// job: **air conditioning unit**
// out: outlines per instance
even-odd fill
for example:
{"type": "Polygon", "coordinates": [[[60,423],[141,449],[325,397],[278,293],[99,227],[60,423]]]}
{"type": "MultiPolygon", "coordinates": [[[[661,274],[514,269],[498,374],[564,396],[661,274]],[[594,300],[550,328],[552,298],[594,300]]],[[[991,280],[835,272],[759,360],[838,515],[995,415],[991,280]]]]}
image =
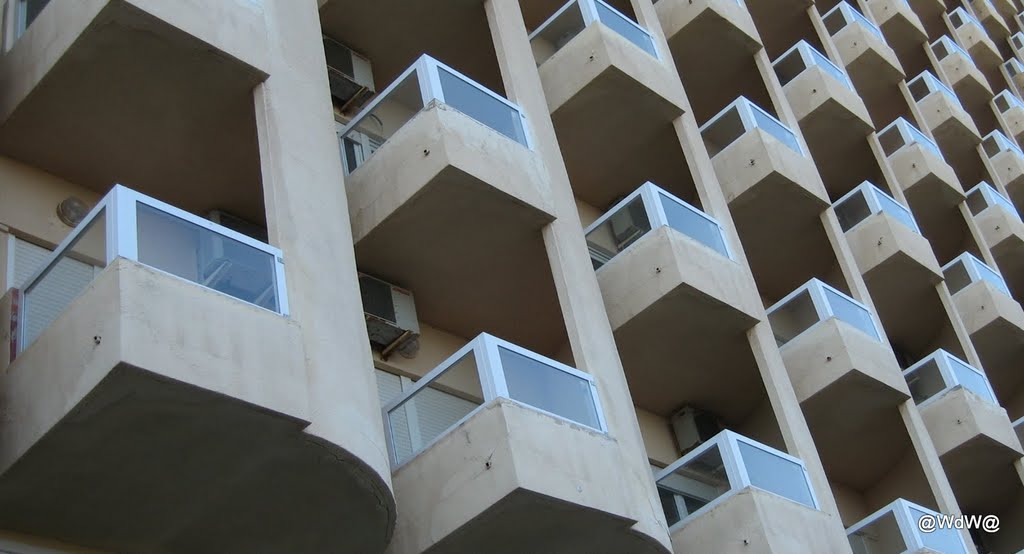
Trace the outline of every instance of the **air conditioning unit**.
{"type": "Polygon", "coordinates": [[[361,272],[358,276],[366,324],[371,346],[380,351],[385,359],[393,350],[408,354],[415,346],[420,333],[412,292],[361,272]]]}
{"type": "Polygon", "coordinates": [[[710,412],[689,406],[685,406],[670,417],[670,422],[678,443],[681,452],[685,453],[706,441],[712,438],[726,428],[718,416],[710,412]]]}
{"type": "Polygon", "coordinates": [[[332,98],[339,104],[343,112],[362,107],[375,93],[372,71],[372,65],[368,59],[356,53],[350,48],[324,35],[323,39],[332,98]]]}
{"type": "Polygon", "coordinates": [[[217,224],[244,235],[264,243],[268,242],[268,233],[266,227],[253,223],[231,213],[219,210],[213,210],[207,213],[207,219],[217,224]]]}

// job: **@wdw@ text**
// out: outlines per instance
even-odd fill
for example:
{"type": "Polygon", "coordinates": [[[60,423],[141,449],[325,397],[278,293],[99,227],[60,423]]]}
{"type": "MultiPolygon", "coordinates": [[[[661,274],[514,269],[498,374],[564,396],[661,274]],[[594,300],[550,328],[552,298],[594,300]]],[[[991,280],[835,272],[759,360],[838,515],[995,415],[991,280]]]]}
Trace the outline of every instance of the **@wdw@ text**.
{"type": "Polygon", "coordinates": [[[920,531],[927,533],[945,529],[968,530],[975,529],[991,533],[998,532],[1000,528],[1000,520],[998,516],[992,515],[969,515],[923,514],[917,522],[920,531]]]}

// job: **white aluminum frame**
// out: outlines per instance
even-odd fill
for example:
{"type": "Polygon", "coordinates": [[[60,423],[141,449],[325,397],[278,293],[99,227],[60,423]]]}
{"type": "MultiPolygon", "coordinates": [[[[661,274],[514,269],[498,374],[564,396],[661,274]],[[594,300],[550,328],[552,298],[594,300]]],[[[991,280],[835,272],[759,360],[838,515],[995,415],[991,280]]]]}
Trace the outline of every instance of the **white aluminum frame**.
{"type": "Polygon", "coordinates": [[[979,215],[989,208],[999,206],[1018,219],[1021,219],[1019,214],[1011,200],[1006,197],[993,186],[986,181],[982,181],[966,193],[965,197],[970,198],[972,194],[977,193],[981,194],[987,205],[985,209],[974,215],[979,215]]]}
{"type": "Polygon", "coordinates": [[[958,386],[971,390],[963,385],[952,367],[953,363],[960,363],[966,368],[981,376],[986,384],[990,398],[983,399],[998,406],[997,396],[986,374],[965,361],[943,349],[939,349],[928,356],[914,364],[902,372],[905,379],[909,375],[931,361],[935,362],[946,387],[917,405],[920,409],[940,398],[947,392],[958,386]]]}
{"type": "Polygon", "coordinates": [[[575,4],[579,6],[583,20],[583,27],[581,31],[594,23],[602,23],[607,27],[612,28],[601,20],[596,4],[600,4],[642,33],[647,36],[654,51],[650,52],[637,45],[621,34],[617,33],[628,41],[656,59],[661,60],[661,55],[656,41],[651,33],[641,25],[603,0],[569,0],[532,32],[527,38],[531,42],[545,30],[553,22],[575,4]]]}
{"type": "MultiPolygon", "coordinates": [[[[1024,109],[1024,103],[1012,92],[1008,89],[1004,89],[1003,91],[993,97],[993,105],[999,113],[1004,114],[1014,108],[1024,109]],[[994,100],[1002,98],[1007,105],[1007,110],[1000,110],[994,100]]],[[[1021,72],[1024,72],[1024,67],[1021,67],[1021,72]]]]}
{"type": "Polygon", "coordinates": [[[929,47],[935,55],[937,60],[941,62],[943,60],[947,57],[956,53],[958,53],[964,57],[971,65],[976,67],[976,65],[969,53],[953,39],[948,35],[944,35],[929,44],[929,47]],[[947,48],[948,54],[939,58],[939,54],[935,50],[936,46],[941,43],[947,48]]]}
{"type": "MultiPolygon", "coordinates": [[[[709,511],[743,489],[754,488],[798,504],[805,505],[799,502],[753,485],[739,449],[740,442],[795,464],[801,468],[815,510],[820,510],[820,505],[806,466],[802,460],[786,453],[729,430],[723,430],[657,473],[654,478],[657,487],[662,479],[672,475],[681,467],[686,465],[712,448],[717,447],[722,458],[729,484],[729,490],[693,512],[682,518],[669,528],[670,534],[691,520],[709,511]]],[[[666,489],[673,490],[670,486],[665,486],[666,489]]]]}
{"type": "Polygon", "coordinates": [[[894,156],[901,150],[906,147],[916,144],[920,144],[929,150],[945,163],[945,159],[937,144],[930,138],[903,117],[899,117],[879,132],[878,133],[879,137],[888,133],[895,127],[904,143],[891,154],[887,155],[887,158],[894,156]]]}
{"type": "Polygon", "coordinates": [[[949,86],[944,83],[929,70],[926,69],[913,79],[907,82],[908,91],[915,82],[923,80],[925,82],[929,91],[925,96],[914,102],[922,102],[934,93],[943,93],[958,106],[963,110],[963,105],[954,91],[949,86]]]}
{"type": "MultiPolygon", "coordinates": [[[[525,144],[506,136],[510,140],[533,151],[534,145],[527,117],[524,110],[516,104],[483,86],[472,79],[427,54],[422,54],[413,64],[406,69],[346,124],[340,133],[339,140],[344,140],[351,132],[356,132],[365,119],[409,77],[415,73],[422,103],[421,110],[435,100],[446,103],[443,89],[440,80],[439,70],[443,69],[480,91],[503,104],[519,114],[524,136],[525,144]]],[[[344,154],[341,159],[347,176],[359,168],[349,168],[344,154]]],[[[481,122],[480,124],[503,136],[504,134],[481,122]]],[[[388,137],[382,144],[387,143],[388,137]]]]}
{"type": "Polygon", "coordinates": [[[844,232],[849,233],[861,225],[872,215],[889,211],[884,209],[879,197],[884,197],[900,208],[909,218],[913,225],[911,229],[921,235],[921,231],[911,210],[899,202],[887,193],[869,181],[863,181],[862,183],[840,198],[833,203],[833,210],[857,194],[863,195],[870,211],[869,215],[844,232]]]}
{"type": "Polygon", "coordinates": [[[471,418],[496,398],[502,398],[548,416],[603,433],[607,433],[607,425],[594,378],[589,374],[533,352],[487,333],[481,333],[421,378],[410,388],[405,390],[381,408],[388,452],[393,471],[398,469],[428,449],[452,430],[471,418]],[[474,357],[483,395],[483,402],[418,449],[413,451],[406,460],[399,462],[390,423],[390,413],[404,404],[418,393],[436,380],[455,364],[469,355],[474,357]],[[591,395],[600,428],[596,429],[588,425],[522,402],[510,397],[499,353],[499,347],[531,359],[551,368],[589,382],[591,395]]]}
{"type": "MultiPolygon", "coordinates": [[[[648,181],[615,205],[584,229],[584,238],[600,227],[613,216],[639,196],[644,207],[651,229],[648,233],[663,226],[667,226],[686,236],[704,248],[711,250],[717,255],[721,253],[693,237],[670,225],[660,195],[664,195],[699,217],[715,225],[718,229],[726,250],[726,258],[735,261],[729,239],[723,227],[716,219],[659,187],[652,182],[648,181]]],[[[633,247],[639,240],[639,238],[626,248],[615,254],[613,258],[633,247]]],[[[599,271],[606,266],[607,262],[595,271],[599,271]]]]}
{"type": "MultiPolygon", "coordinates": [[[[989,266],[984,262],[969,252],[965,252],[949,262],[941,268],[944,276],[947,270],[958,263],[963,263],[970,279],[972,284],[982,281],[987,281],[982,275],[979,266],[986,268],[999,278],[1001,285],[997,284],[992,284],[1008,296],[1012,296],[1009,290],[1004,278],[999,271],[989,266]]],[[[966,289],[969,285],[964,287],[961,291],[966,289]]]]}
{"type": "Polygon", "coordinates": [[[744,135],[754,129],[759,128],[784,145],[789,146],[787,142],[757,124],[754,118],[753,112],[757,111],[765,117],[775,122],[792,136],[797,154],[806,157],[800,138],[795,131],[765,110],[744,96],[740,96],[699,128],[699,132],[703,135],[704,131],[715,124],[731,111],[736,111],[739,115],[744,128],[743,133],[735,137],[728,145],[724,145],[719,153],[724,152],[727,147],[737,141],[744,135]]]}
{"type": "Polygon", "coordinates": [[[864,26],[882,42],[887,45],[883,34],[880,28],[864,14],[852,6],[844,0],[831,9],[822,16],[822,21],[828,18],[838,10],[843,16],[843,20],[847,23],[837,31],[837,33],[848,26],[852,23],[856,22],[860,23],[864,26]]]}
{"type": "MultiPolygon", "coordinates": [[[[242,234],[118,184],[113,187],[53,251],[45,264],[36,271],[25,283],[22,288],[24,300],[23,312],[27,314],[31,308],[28,295],[57,264],[74,245],[86,234],[101,215],[105,215],[105,268],[119,257],[140,263],[138,248],[137,205],[142,204],[273,256],[275,264],[275,285],[279,310],[274,313],[288,317],[289,311],[282,250],[242,234]]],[[[154,270],[241,302],[245,301],[199,283],[174,275],[159,268],[144,264],[154,270]]],[[[20,325],[19,352],[27,348],[27,325],[20,325]]],[[[258,305],[245,302],[258,308],[265,309],[258,305]]]]}
{"type": "MultiPolygon", "coordinates": [[[[906,552],[915,552],[926,547],[919,534],[918,522],[913,517],[910,511],[911,507],[928,515],[939,516],[938,512],[929,509],[901,498],[900,498],[872,514],[845,530],[848,538],[862,529],[874,523],[889,512],[894,513],[902,537],[907,548],[906,552]]],[[[947,553],[950,554],[967,554],[968,550],[961,533],[957,532],[957,536],[963,549],[961,553],[947,553]]]]}
{"type": "Polygon", "coordinates": [[[882,342],[879,326],[874,314],[866,305],[828,284],[816,278],[812,278],[766,310],[766,316],[770,317],[773,312],[784,306],[805,292],[809,294],[818,317],[818,321],[793,337],[779,348],[784,349],[800,337],[829,319],[834,318],[859,331],[864,332],[852,324],[839,318],[835,313],[825,294],[826,289],[849,301],[866,312],[871,320],[874,333],[873,339],[877,341],[882,342]]]}
{"type": "Polygon", "coordinates": [[[1007,74],[1011,77],[1024,73],[1024,64],[1019,60],[1015,58],[1011,58],[1003,63],[1002,65],[1006,70],[1007,74]]]}
{"type": "MultiPolygon", "coordinates": [[[[841,77],[840,81],[850,90],[855,90],[853,83],[845,70],[831,60],[824,54],[820,52],[805,40],[802,39],[777,58],[772,64],[773,68],[795,52],[799,53],[799,55],[804,65],[805,70],[813,66],[828,66],[835,70],[841,77]]],[[[836,75],[825,68],[825,72],[834,76],[836,75]]]]}
{"type": "Polygon", "coordinates": [[[958,6],[946,14],[950,20],[950,24],[956,29],[958,30],[968,23],[972,23],[976,25],[979,30],[986,34],[983,36],[988,36],[982,24],[974,15],[974,14],[963,8],[963,6],[958,6]],[[964,22],[959,26],[955,25],[952,20],[953,16],[958,14],[962,16],[964,22]]]}
{"type": "Polygon", "coordinates": [[[1024,56],[1024,32],[1017,31],[1019,32],[1013,34],[1007,39],[1010,47],[1017,59],[1020,59],[1023,54],[1024,56]]]}
{"type": "Polygon", "coordinates": [[[1013,141],[1007,137],[999,130],[994,130],[982,139],[982,150],[989,159],[991,159],[1000,154],[1008,152],[1014,153],[1024,159],[1024,151],[1013,141]],[[990,140],[994,140],[1000,151],[991,156],[984,150],[984,143],[990,140]]]}

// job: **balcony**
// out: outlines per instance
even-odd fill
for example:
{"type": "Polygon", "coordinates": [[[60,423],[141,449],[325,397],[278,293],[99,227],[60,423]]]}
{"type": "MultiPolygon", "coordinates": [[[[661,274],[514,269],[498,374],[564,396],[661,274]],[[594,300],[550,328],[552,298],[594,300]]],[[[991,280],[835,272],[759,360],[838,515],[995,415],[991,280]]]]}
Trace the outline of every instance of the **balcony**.
{"type": "Polygon", "coordinates": [[[759,552],[788,553],[842,552],[841,538],[829,532],[828,516],[818,510],[818,504],[805,467],[801,460],[730,431],[723,431],[659,472],[655,477],[675,552],[725,552],[740,544],[759,552]]]}
{"type": "Polygon", "coordinates": [[[473,336],[483,327],[531,346],[556,349],[563,336],[561,317],[540,230],[555,218],[547,197],[548,179],[539,156],[532,150],[531,133],[522,109],[430,57],[424,55],[350,121],[339,134],[357,262],[361,270],[416,292],[418,317],[458,336],[473,336]],[[518,325],[522,317],[534,322],[529,326],[518,325]],[[466,302],[467,291],[473,291],[473,302],[466,302]]]}
{"type": "Polygon", "coordinates": [[[857,175],[877,171],[877,164],[866,137],[873,131],[870,115],[845,72],[805,41],[801,41],[773,62],[773,66],[819,170],[830,197],[837,199],[858,184],[857,175]]]}
{"type": "Polygon", "coordinates": [[[986,77],[977,66],[969,53],[946,35],[931,43],[930,47],[941,70],[939,74],[944,74],[949,84],[982,133],[986,133],[994,128],[994,118],[988,105],[993,96],[993,91],[986,77]]]}
{"type": "Polygon", "coordinates": [[[878,314],[893,344],[898,344],[911,351],[920,351],[927,348],[938,334],[947,316],[934,288],[942,280],[940,268],[927,240],[922,236],[910,210],[871,183],[865,182],[835,203],[834,209],[856,262],[878,310],[878,314]]]}
{"type": "Polygon", "coordinates": [[[1008,83],[1010,83],[1011,89],[1019,97],[1024,89],[1024,65],[1018,60],[1013,58],[1006,61],[1002,66],[1003,75],[1008,83]]]}
{"type": "MultiPolygon", "coordinates": [[[[259,184],[261,172],[252,89],[267,78],[266,25],[262,9],[254,2],[191,1],[173,9],[159,0],[96,1],[86,2],[48,2],[0,59],[0,153],[104,194],[113,182],[145,183],[148,189],[185,210],[196,211],[203,205],[213,205],[252,221],[262,221],[265,216],[259,184]],[[168,160],[174,160],[173,170],[168,170],[168,160]]],[[[4,19],[14,22],[23,1],[10,1],[4,19]]]]}
{"type": "Polygon", "coordinates": [[[886,42],[882,31],[872,22],[845,1],[838,4],[823,16],[824,25],[839,52],[840,58],[874,120],[878,122],[890,121],[902,111],[903,101],[895,85],[904,80],[905,74],[901,64],[895,53],[886,42]]]}
{"type": "Polygon", "coordinates": [[[827,193],[820,185],[813,162],[807,157],[796,134],[758,106],[742,97],[701,127],[701,133],[731,211],[761,293],[771,298],[780,298],[810,274],[829,271],[833,254],[820,222],[820,213],[827,208],[827,193]],[[778,244],[786,244],[789,248],[779,249],[778,244]]]}
{"type": "Polygon", "coordinates": [[[994,391],[984,373],[945,351],[940,350],[903,372],[911,391],[962,510],[967,513],[999,513],[1014,500],[1017,487],[1007,486],[1015,481],[1021,483],[1012,464],[1024,454],[1005,410],[999,406],[994,391]]]}
{"type": "Polygon", "coordinates": [[[980,151],[988,159],[989,165],[994,173],[993,180],[1006,190],[1011,199],[1024,202],[1024,151],[1014,142],[998,131],[994,131],[984,138],[980,151]]]}
{"type": "Polygon", "coordinates": [[[888,44],[892,47],[907,74],[915,74],[925,69],[929,64],[927,57],[920,46],[928,40],[928,34],[921,19],[907,0],[868,0],[867,4],[870,14],[878,24],[888,44]]]}
{"type": "Polygon", "coordinates": [[[421,516],[398,519],[389,552],[485,552],[498,541],[511,552],[539,552],[561,550],[585,552],[600,550],[658,552],[664,547],[653,541],[645,542],[631,529],[633,522],[623,510],[623,496],[606,478],[618,471],[618,444],[608,436],[597,390],[592,376],[484,333],[448,358],[383,408],[396,501],[409,513],[421,516]]]}
{"type": "Polygon", "coordinates": [[[648,160],[652,164],[665,163],[649,145],[672,134],[672,122],[682,114],[685,101],[675,75],[663,61],[649,32],[601,0],[572,0],[531,33],[530,39],[561,149],[576,196],[594,206],[607,206],[627,192],[616,188],[623,183],[643,182],[641,169],[648,160]]]}
{"type": "Polygon", "coordinates": [[[983,179],[986,174],[984,165],[978,155],[977,146],[981,141],[981,136],[972,118],[964,109],[955,93],[927,70],[909,82],[907,86],[911,96],[923,118],[923,124],[940,148],[946,160],[956,171],[961,182],[976,182],[983,179]]]}
{"type": "Polygon", "coordinates": [[[967,193],[967,205],[981,232],[983,238],[1015,298],[1024,298],[1024,226],[1017,210],[1010,200],[989,184],[982,182],[967,193]]]}
{"type": "MultiPolygon", "coordinates": [[[[1001,275],[968,252],[944,266],[943,271],[946,283],[952,295],[954,305],[968,332],[998,398],[1013,399],[1018,397],[1024,377],[1020,370],[1020,360],[1024,352],[1024,310],[1011,296],[1008,288],[1001,275]]],[[[1020,417],[1019,409],[1009,406],[1011,418],[1020,417]]]]}
{"type": "Polygon", "coordinates": [[[755,286],[741,266],[732,259],[725,234],[715,220],[648,182],[584,230],[634,403],[656,413],[670,414],[686,402],[717,408],[719,416],[742,421],[760,398],[762,387],[758,372],[747,371],[749,350],[746,334],[757,322],[761,304],[755,286]],[[711,380],[702,371],[684,371],[679,366],[679,351],[686,351],[687,363],[697,367],[714,367],[716,378],[711,380]]]}
{"type": "MultiPolygon", "coordinates": [[[[1002,47],[1006,44],[1010,34],[1010,29],[1003,17],[990,0],[969,0],[970,5],[977,18],[982,24],[986,32],[994,42],[1002,47]]],[[[1008,55],[1009,51],[1003,52],[1003,54],[1008,55]]]]}
{"type": "Polygon", "coordinates": [[[1014,139],[1019,143],[1024,139],[1024,103],[1013,93],[1008,90],[1005,90],[993,98],[992,105],[995,113],[1000,123],[1000,127],[1005,135],[1014,139]]]}
{"type": "Polygon", "coordinates": [[[698,121],[704,121],[720,111],[729,100],[736,96],[745,96],[763,104],[770,101],[754,55],[762,48],[760,36],[743,0],[659,0],[655,6],[693,113],[698,121]]]}
{"type": "Polygon", "coordinates": [[[930,241],[936,257],[940,262],[951,259],[963,250],[963,245],[969,233],[958,206],[964,199],[963,189],[953,170],[945,161],[939,148],[933,141],[904,119],[900,118],[878,133],[878,139],[898,184],[902,188],[908,203],[922,232],[930,241]]]}
{"type": "Polygon", "coordinates": [[[6,528],[111,551],[255,551],[267,549],[380,550],[394,519],[394,503],[387,484],[369,467],[338,446],[305,429],[312,423],[301,329],[289,318],[281,251],[118,185],[103,199],[16,294],[21,300],[16,316],[18,354],[0,380],[6,413],[0,431],[6,439],[0,459],[0,515],[6,528]],[[310,508],[301,519],[293,518],[296,502],[310,508]],[[195,498],[216,498],[213,504],[198,507],[195,498]],[[230,523],[219,516],[232,513],[230,523]]]}
{"type": "Polygon", "coordinates": [[[854,554],[899,554],[904,553],[921,554],[932,553],[955,554],[969,554],[969,550],[960,533],[955,529],[937,529],[929,533],[922,532],[919,525],[922,518],[928,515],[936,517],[939,513],[901,498],[849,528],[847,532],[854,554]]]}
{"type": "Polygon", "coordinates": [[[1009,47],[1013,55],[1018,61],[1024,57],[1024,32],[1018,32],[1011,36],[1008,40],[1009,47]]]}
{"type": "Polygon", "coordinates": [[[796,394],[813,436],[829,479],[864,494],[906,454],[909,444],[896,407],[911,395],[900,374],[895,357],[888,345],[883,343],[874,319],[867,307],[815,278],[767,310],[767,314],[796,394]],[[867,444],[886,444],[885,449],[867,449],[867,444]]]}
{"type": "Polygon", "coordinates": [[[995,90],[1001,88],[1002,77],[1000,71],[1000,67],[1003,61],[1003,57],[994,39],[989,37],[981,22],[962,7],[957,7],[947,15],[954,38],[958,45],[967,51],[975,63],[988,80],[989,85],[995,90]]]}

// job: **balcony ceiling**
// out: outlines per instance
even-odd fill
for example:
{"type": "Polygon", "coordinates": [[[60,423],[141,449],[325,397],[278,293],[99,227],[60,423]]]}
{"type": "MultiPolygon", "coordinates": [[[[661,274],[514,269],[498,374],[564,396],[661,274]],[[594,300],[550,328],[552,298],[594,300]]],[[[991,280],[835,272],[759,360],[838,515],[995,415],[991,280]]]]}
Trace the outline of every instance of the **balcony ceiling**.
{"type": "Polygon", "coordinates": [[[102,193],[119,182],[183,208],[198,212],[220,208],[260,223],[264,218],[259,152],[251,89],[266,77],[263,72],[221,52],[169,24],[124,2],[110,2],[87,26],[0,126],[0,153],[102,193]]]}

